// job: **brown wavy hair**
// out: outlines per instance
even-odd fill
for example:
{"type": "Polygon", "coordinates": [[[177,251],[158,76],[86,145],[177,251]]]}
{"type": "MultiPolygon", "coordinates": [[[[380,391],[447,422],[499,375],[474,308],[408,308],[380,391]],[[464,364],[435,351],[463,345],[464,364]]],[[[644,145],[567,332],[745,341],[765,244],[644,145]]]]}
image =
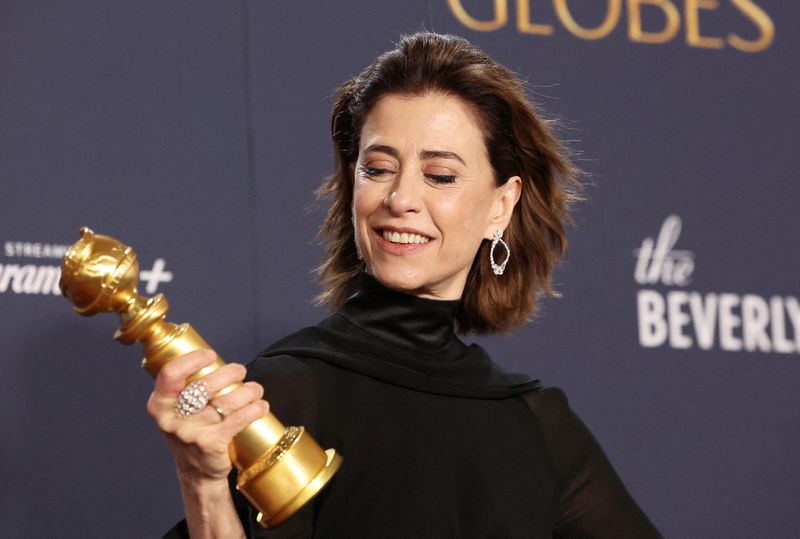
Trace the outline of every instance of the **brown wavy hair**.
{"type": "Polygon", "coordinates": [[[535,313],[540,294],[553,294],[552,273],[567,247],[565,223],[570,222],[569,205],[580,193],[579,171],[571,161],[567,147],[552,133],[553,121],[540,118],[516,75],[463,38],[426,32],[402,37],[395,49],[381,55],[358,75],[342,85],[335,94],[331,124],[336,169],[317,191],[318,198],[330,199],[330,206],[319,236],[325,248],[325,261],[315,271],[324,289],[317,299],[335,309],[346,299],[350,282],[364,267],[357,255],[352,219],[353,185],[353,167],[358,157],[360,132],[367,116],[380,98],[388,94],[420,95],[438,93],[455,96],[471,106],[476,112],[497,184],[501,185],[514,175],[522,178],[522,192],[504,236],[513,255],[503,276],[494,275],[489,262],[490,239],[482,241],[468,276],[457,321],[459,333],[482,333],[505,332],[522,324],[535,313]]]}

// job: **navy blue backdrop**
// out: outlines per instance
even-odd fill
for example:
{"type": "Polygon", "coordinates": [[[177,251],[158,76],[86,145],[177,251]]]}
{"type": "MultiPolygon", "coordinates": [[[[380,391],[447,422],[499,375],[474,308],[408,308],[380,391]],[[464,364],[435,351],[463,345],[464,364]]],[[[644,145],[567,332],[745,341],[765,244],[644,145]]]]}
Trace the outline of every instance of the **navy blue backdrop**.
{"type": "Polygon", "coordinates": [[[272,340],[325,316],[311,301],[317,290],[309,274],[322,254],[313,240],[323,212],[314,208],[312,191],[331,169],[328,118],[332,91],[405,33],[425,28],[464,35],[524,77],[544,111],[563,120],[562,134],[580,154],[579,164],[590,174],[589,200],[578,208],[568,257],[555,278],[563,297],[546,301],[543,315],[511,336],[480,340],[501,363],[565,388],[573,407],[593,430],[637,500],[668,537],[791,537],[800,524],[794,505],[800,498],[800,334],[797,151],[800,3],[783,0],[446,0],[318,2],[111,1],[83,0],[67,3],[4,0],[0,2],[0,327],[4,366],[0,384],[2,488],[0,534],[4,537],[150,537],[161,533],[182,515],[170,454],[144,411],[152,381],[139,367],[140,350],[122,348],[112,340],[115,317],[80,318],[53,289],[60,256],[83,224],[135,246],[145,271],[140,289],[169,296],[171,321],[190,321],[227,360],[245,362],[272,340]]]}

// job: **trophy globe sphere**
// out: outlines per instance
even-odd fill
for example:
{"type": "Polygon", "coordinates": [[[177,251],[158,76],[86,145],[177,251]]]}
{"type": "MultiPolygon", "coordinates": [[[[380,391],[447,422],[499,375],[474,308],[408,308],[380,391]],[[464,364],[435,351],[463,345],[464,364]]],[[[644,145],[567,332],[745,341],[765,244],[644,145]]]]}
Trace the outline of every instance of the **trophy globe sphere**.
{"type": "Polygon", "coordinates": [[[78,313],[89,316],[102,312],[125,311],[132,298],[136,296],[139,270],[136,254],[131,248],[108,236],[95,234],[87,227],[80,228],[81,238],[66,251],[61,268],[60,288],[65,297],[71,302],[78,313]]]}

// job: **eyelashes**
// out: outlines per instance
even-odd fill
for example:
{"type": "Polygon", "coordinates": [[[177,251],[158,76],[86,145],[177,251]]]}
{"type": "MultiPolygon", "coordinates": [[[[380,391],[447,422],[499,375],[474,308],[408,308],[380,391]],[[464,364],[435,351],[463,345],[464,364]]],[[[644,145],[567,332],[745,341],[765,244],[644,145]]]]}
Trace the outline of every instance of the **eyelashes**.
{"type": "MultiPolygon", "coordinates": [[[[356,168],[360,174],[367,177],[377,179],[394,174],[394,172],[387,169],[360,165],[356,168]]],[[[457,177],[452,175],[425,174],[425,177],[438,184],[447,184],[454,183],[457,177]]]]}
{"type": "Polygon", "coordinates": [[[372,178],[376,178],[387,175],[390,172],[386,169],[361,165],[359,165],[358,170],[360,174],[372,178]]]}
{"type": "Polygon", "coordinates": [[[425,176],[438,183],[443,184],[455,183],[456,176],[452,175],[429,175],[431,174],[425,176]]]}

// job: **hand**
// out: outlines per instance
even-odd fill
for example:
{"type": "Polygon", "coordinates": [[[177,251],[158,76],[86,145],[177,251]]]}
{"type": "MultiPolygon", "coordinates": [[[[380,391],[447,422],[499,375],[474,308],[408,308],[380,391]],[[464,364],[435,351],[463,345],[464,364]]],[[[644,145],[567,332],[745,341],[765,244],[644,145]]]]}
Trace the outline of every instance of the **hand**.
{"type": "MultiPolygon", "coordinates": [[[[211,350],[202,350],[189,353],[169,361],[160,371],[156,379],[154,390],[148,402],[147,409],[164,435],[173,454],[181,481],[198,485],[207,482],[226,481],[232,466],[228,451],[228,446],[233,437],[253,421],[267,414],[269,410],[269,404],[263,400],[263,387],[255,382],[248,382],[222,396],[212,398],[207,406],[196,415],[180,418],[175,411],[175,404],[180,393],[186,386],[188,377],[213,362],[216,356],[211,350]],[[215,409],[219,409],[225,417],[220,415],[215,409]]],[[[229,385],[242,382],[247,370],[240,364],[230,363],[201,378],[212,396],[229,385]]]]}

